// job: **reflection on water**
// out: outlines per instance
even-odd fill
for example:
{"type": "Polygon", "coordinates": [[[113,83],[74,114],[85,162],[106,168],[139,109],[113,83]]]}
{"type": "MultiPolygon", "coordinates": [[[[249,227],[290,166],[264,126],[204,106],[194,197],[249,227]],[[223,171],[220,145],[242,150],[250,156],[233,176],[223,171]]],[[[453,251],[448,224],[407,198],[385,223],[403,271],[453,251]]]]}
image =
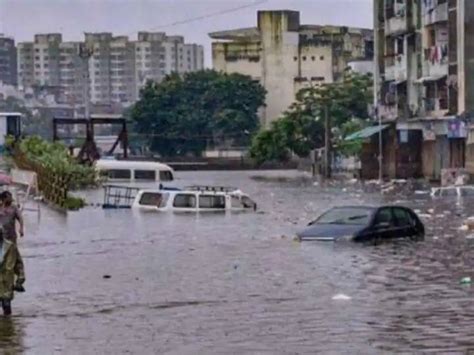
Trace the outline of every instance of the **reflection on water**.
{"type": "Polygon", "coordinates": [[[19,320],[11,317],[0,317],[0,344],[1,354],[11,355],[19,353],[24,350],[23,340],[23,336],[19,320]]]}
{"type": "MultiPolygon", "coordinates": [[[[91,208],[64,216],[43,209],[40,224],[33,215],[27,216],[28,235],[21,243],[27,269],[27,293],[18,296],[14,303],[13,331],[1,330],[0,345],[34,354],[53,353],[168,353],[172,354],[309,353],[321,352],[379,354],[385,352],[467,352],[474,348],[474,307],[473,288],[458,284],[463,276],[473,276],[474,244],[465,233],[457,230],[464,218],[474,213],[474,204],[466,200],[433,201],[426,195],[397,194],[390,196],[363,192],[358,185],[317,186],[293,172],[191,172],[179,174],[179,186],[195,183],[239,186],[258,202],[260,213],[220,214],[172,214],[138,213],[91,208]],[[403,241],[375,246],[364,246],[345,244],[295,243],[292,238],[296,231],[329,207],[344,204],[402,203],[426,215],[428,235],[424,242],[403,241]],[[346,295],[351,299],[333,300],[333,295],[346,295]],[[266,178],[251,179],[251,175],[262,175],[266,178]]],[[[89,200],[101,201],[101,192],[86,192],[89,200]]]]}

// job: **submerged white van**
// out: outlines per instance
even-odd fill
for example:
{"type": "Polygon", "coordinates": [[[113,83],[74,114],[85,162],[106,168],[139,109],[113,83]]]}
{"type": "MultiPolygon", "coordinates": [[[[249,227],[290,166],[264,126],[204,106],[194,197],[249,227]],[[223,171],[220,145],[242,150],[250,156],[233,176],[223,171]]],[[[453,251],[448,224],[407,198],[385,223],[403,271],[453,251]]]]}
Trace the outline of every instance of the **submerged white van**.
{"type": "Polygon", "coordinates": [[[172,168],[165,164],[157,162],[124,160],[116,160],[100,159],[95,164],[96,169],[102,177],[109,181],[138,182],[156,181],[157,182],[168,182],[174,180],[174,172],[172,168]]]}

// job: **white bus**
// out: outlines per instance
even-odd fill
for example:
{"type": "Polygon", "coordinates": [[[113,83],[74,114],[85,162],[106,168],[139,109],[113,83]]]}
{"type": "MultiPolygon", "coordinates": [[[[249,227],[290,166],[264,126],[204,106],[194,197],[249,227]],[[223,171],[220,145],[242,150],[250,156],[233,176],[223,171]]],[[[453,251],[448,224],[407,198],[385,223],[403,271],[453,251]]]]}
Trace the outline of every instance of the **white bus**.
{"type": "Polygon", "coordinates": [[[122,181],[127,182],[131,181],[138,182],[148,182],[152,181],[161,182],[166,182],[173,181],[174,177],[174,172],[172,168],[166,164],[155,162],[145,161],[115,160],[101,159],[97,161],[95,166],[100,175],[110,181],[122,181]]]}

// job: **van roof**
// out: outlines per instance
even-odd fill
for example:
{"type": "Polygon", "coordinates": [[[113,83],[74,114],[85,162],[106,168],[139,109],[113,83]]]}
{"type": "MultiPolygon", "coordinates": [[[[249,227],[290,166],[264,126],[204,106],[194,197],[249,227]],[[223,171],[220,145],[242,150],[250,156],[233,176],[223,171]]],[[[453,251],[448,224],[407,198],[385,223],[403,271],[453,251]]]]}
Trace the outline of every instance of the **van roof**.
{"type": "Polygon", "coordinates": [[[139,169],[160,170],[167,171],[174,171],[171,167],[165,164],[157,162],[147,161],[118,160],[99,159],[101,160],[96,161],[96,167],[100,169],[132,169],[136,170],[139,169]]]}

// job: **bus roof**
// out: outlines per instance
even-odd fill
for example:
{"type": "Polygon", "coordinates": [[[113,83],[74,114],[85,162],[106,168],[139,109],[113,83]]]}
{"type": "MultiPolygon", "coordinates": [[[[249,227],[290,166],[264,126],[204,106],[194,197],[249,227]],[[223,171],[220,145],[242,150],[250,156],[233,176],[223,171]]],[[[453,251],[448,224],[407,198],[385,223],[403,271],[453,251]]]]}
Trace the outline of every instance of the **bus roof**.
{"type": "Polygon", "coordinates": [[[96,161],[96,167],[99,169],[127,169],[140,170],[138,169],[149,170],[174,171],[171,167],[165,164],[157,162],[147,161],[118,160],[99,159],[101,160],[96,161]]]}

